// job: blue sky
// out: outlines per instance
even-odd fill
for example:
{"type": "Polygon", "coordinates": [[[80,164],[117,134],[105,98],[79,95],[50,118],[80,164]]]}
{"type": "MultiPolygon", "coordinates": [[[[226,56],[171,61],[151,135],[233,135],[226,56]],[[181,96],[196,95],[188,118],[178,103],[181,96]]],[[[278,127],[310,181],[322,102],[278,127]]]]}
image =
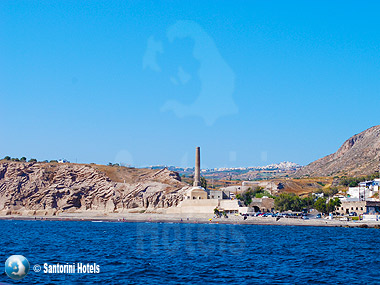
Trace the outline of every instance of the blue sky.
{"type": "Polygon", "coordinates": [[[193,166],[195,146],[201,146],[203,167],[226,167],[263,165],[287,160],[305,164],[335,151],[349,137],[379,123],[380,61],[380,4],[374,1],[127,1],[11,1],[0,1],[0,71],[1,127],[0,155],[45,159],[65,158],[71,161],[103,163],[120,162],[137,166],[161,164],[184,166],[193,166]]]}

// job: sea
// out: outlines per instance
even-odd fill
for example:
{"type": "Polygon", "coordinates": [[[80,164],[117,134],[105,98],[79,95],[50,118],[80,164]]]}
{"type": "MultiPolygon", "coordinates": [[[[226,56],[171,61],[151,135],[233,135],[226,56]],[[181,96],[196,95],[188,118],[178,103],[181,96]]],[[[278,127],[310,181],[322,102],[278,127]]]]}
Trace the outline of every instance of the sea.
{"type": "Polygon", "coordinates": [[[30,272],[20,281],[13,281],[3,272],[0,277],[0,281],[9,284],[204,284],[380,284],[380,229],[360,228],[241,225],[225,224],[155,223],[103,222],[77,221],[40,221],[0,220],[0,249],[3,266],[10,255],[22,255],[27,258],[30,264],[30,272]],[[98,272],[48,273],[44,269],[56,264],[79,266],[98,266],[98,272]]]}

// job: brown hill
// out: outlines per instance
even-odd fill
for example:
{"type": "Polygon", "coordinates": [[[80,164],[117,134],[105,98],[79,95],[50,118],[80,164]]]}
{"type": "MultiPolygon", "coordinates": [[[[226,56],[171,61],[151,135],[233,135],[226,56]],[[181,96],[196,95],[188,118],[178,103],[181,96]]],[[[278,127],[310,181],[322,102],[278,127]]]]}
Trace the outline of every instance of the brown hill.
{"type": "Polygon", "coordinates": [[[332,186],[333,182],[333,178],[329,177],[319,177],[317,178],[313,178],[291,179],[274,179],[270,181],[274,182],[277,186],[280,182],[283,188],[278,191],[278,194],[283,192],[294,193],[302,196],[317,192],[321,190],[327,189],[332,186]]]}
{"type": "Polygon", "coordinates": [[[295,177],[308,176],[314,177],[325,176],[342,175],[355,176],[372,174],[379,169],[380,147],[380,125],[370,128],[360,133],[355,135],[344,142],[342,146],[333,154],[328,155],[320,159],[313,162],[297,171],[295,177]]]}
{"type": "Polygon", "coordinates": [[[123,167],[95,165],[48,163],[34,163],[8,162],[0,161],[0,212],[8,214],[47,214],[52,215],[62,212],[66,212],[96,210],[106,212],[121,212],[128,209],[153,211],[159,208],[166,208],[177,204],[182,200],[183,192],[188,188],[187,184],[181,182],[177,173],[167,170],[136,169],[123,167]]]}

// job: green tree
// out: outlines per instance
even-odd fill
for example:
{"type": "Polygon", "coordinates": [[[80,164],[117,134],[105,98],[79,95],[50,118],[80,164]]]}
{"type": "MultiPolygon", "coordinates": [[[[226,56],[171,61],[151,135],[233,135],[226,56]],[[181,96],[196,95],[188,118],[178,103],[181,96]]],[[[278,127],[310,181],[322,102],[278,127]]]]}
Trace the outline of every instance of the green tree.
{"type": "Polygon", "coordinates": [[[262,193],[266,192],[264,190],[265,188],[261,186],[258,186],[254,188],[254,190],[255,194],[262,193]]]}
{"type": "Polygon", "coordinates": [[[38,160],[33,158],[28,161],[30,162],[38,162],[36,161],[38,160]]]}
{"type": "Polygon", "coordinates": [[[337,187],[330,187],[328,188],[323,191],[324,197],[332,197],[338,193],[339,191],[337,187]]]}
{"type": "Polygon", "coordinates": [[[204,187],[202,188],[207,189],[207,180],[202,176],[200,179],[201,187],[204,187]]]}
{"type": "Polygon", "coordinates": [[[276,210],[283,211],[291,210],[292,211],[301,211],[303,207],[303,203],[300,197],[293,193],[281,193],[280,195],[275,198],[275,200],[274,205],[276,210]]]}
{"type": "Polygon", "coordinates": [[[236,198],[240,200],[247,206],[249,206],[251,203],[253,198],[261,198],[264,196],[271,197],[269,198],[274,198],[269,192],[265,191],[263,187],[258,186],[253,189],[249,188],[247,190],[240,194],[236,195],[236,198]]]}
{"type": "Polygon", "coordinates": [[[314,204],[314,208],[318,211],[322,213],[327,213],[326,205],[326,201],[327,199],[323,197],[323,198],[321,197],[319,198],[318,198],[316,202],[314,204]]]}
{"type": "Polygon", "coordinates": [[[242,193],[237,195],[237,199],[241,200],[245,205],[245,206],[249,206],[250,205],[252,201],[252,197],[254,197],[254,192],[251,188],[247,188],[249,189],[247,190],[242,193]]]}
{"type": "Polygon", "coordinates": [[[303,198],[302,201],[303,208],[305,208],[310,209],[314,207],[315,199],[315,197],[311,195],[308,196],[303,198]]]}
{"type": "Polygon", "coordinates": [[[348,185],[350,187],[357,187],[358,185],[358,181],[350,181],[348,185]]]}
{"type": "Polygon", "coordinates": [[[11,157],[9,156],[5,156],[4,159],[5,160],[9,161],[10,159],[11,161],[11,157]]]}
{"type": "Polygon", "coordinates": [[[345,176],[340,179],[340,185],[351,187],[355,187],[358,186],[359,183],[365,181],[372,180],[379,177],[379,173],[378,172],[366,176],[356,177],[345,177],[345,176]]]}
{"type": "Polygon", "coordinates": [[[336,208],[337,207],[341,206],[341,202],[340,202],[339,198],[335,197],[337,198],[331,199],[329,200],[326,206],[326,212],[329,213],[334,212],[336,208]]]}
{"type": "Polygon", "coordinates": [[[20,160],[22,162],[26,162],[27,158],[26,160],[26,157],[21,157],[20,160]]]}

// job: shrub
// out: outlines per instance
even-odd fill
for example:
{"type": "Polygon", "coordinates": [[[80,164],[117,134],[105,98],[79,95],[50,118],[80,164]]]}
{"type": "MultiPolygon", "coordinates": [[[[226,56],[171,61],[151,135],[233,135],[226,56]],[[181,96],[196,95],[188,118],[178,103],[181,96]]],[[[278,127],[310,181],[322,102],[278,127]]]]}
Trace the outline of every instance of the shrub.
{"type": "Polygon", "coordinates": [[[325,197],[331,197],[338,193],[339,191],[337,187],[329,187],[329,188],[324,190],[323,193],[325,197]]]}
{"type": "Polygon", "coordinates": [[[342,177],[340,181],[340,185],[351,187],[357,187],[360,182],[371,180],[378,178],[379,173],[373,173],[373,174],[365,176],[357,177],[345,177],[347,176],[342,177]]]}

